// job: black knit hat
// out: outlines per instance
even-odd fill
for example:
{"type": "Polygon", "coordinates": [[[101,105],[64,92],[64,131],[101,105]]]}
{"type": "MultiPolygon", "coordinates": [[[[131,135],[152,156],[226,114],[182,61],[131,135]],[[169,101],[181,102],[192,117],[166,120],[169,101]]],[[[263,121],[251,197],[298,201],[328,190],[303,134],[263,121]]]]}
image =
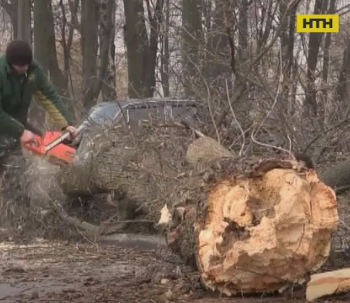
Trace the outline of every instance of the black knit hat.
{"type": "Polygon", "coordinates": [[[9,43],[6,50],[6,55],[7,63],[10,65],[16,65],[20,66],[27,65],[31,63],[33,59],[33,54],[31,46],[25,41],[19,40],[14,40],[9,43]]]}

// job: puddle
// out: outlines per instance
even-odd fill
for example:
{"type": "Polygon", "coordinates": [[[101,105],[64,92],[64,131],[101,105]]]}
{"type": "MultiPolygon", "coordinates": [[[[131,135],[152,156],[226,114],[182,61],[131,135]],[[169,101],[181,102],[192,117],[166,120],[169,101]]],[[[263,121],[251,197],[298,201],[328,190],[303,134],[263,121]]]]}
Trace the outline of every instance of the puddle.
{"type": "Polygon", "coordinates": [[[135,247],[143,249],[155,249],[159,248],[166,247],[166,243],[165,238],[159,236],[151,235],[129,234],[114,234],[112,235],[104,236],[99,239],[98,243],[108,245],[116,245],[127,248],[131,248],[135,247]]]}
{"type": "Polygon", "coordinates": [[[37,239],[29,245],[20,245],[10,242],[0,242],[0,302],[15,303],[18,299],[24,302],[35,302],[47,297],[51,301],[58,296],[86,296],[88,292],[100,293],[99,288],[106,287],[113,283],[112,289],[117,292],[123,290],[126,282],[131,285],[139,283],[134,279],[148,279],[150,273],[164,272],[168,275],[169,269],[164,267],[165,261],[159,257],[167,255],[165,239],[160,236],[132,234],[116,234],[102,237],[98,241],[99,245],[92,245],[88,243],[78,243],[52,242],[41,239],[37,239]],[[118,289],[120,283],[120,290],[118,289]]]}
{"type": "Polygon", "coordinates": [[[12,297],[16,297],[22,295],[22,296],[31,294],[36,291],[39,295],[51,292],[61,291],[70,287],[70,285],[64,284],[60,284],[53,282],[46,282],[40,281],[42,282],[32,282],[16,283],[16,286],[12,286],[11,284],[7,283],[0,283],[0,301],[6,300],[12,297]]]}
{"type": "Polygon", "coordinates": [[[5,284],[0,283],[0,300],[2,300],[10,296],[12,296],[16,295],[20,292],[18,288],[16,286],[16,288],[8,284],[4,283],[5,284]]]}

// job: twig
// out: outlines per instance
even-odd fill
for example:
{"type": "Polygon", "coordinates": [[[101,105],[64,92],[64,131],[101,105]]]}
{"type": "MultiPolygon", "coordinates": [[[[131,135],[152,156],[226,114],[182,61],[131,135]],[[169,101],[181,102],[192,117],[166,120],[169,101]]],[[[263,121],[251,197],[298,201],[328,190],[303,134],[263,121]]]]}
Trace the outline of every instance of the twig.
{"type": "Polygon", "coordinates": [[[245,133],[238,120],[236,116],[231,103],[229,91],[228,86],[227,79],[225,79],[226,91],[228,101],[229,105],[231,111],[235,121],[241,133],[242,137],[242,144],[241,148],[239,152],[239,156],[242,156],[245,145],[245,133]]]}
{"type": "MultiPolygon", "coordinates": [[[[294,158],[294,157],[291,152],[291,150],[287,150],[283,148],[260,142],[256,140],[254,136],[260,129],[266,120],[270,115],[274,109],[277,103],[281,91],[284,78],[283,74],[282,65],[281,63],[280,68],[280,74],[278,86],[274,100],[274,101],[271,107],[266,116],[262,120],[258,126],[255,132],[253,131],[251,135],[251,138],[254,143],[267,147],[283,151],[289,154],[294,158]]],[[[280,47],[280,59],[282,63],[282,50],[280,47]]],[[[289,140],[291,139],[288,136],[289,140]]],[[[291,141],[290,144],[291,146],[291,141]]]]}
{"type": "Polygon", "coordinates": [[[203,74],[202,74],[200,69],[193,61],[189,56],[186,56],[187,60],[189,60],[193,65],[196,69],[198,73],[202,79],[207,91],[207,103],[210,116],[212,122],[214,127],[218,143],[220,144],[221,140],[220,139],[220,135],[218,127],[215,121],[214,116],[211,105],[211,96],[210,89],[208,83],[203,74]]]}
{"type": "Polygon", "coordinates": [[[340,220],[340,223],[349,231],[350,231],[350,227],[342,220],[340,220]]]}
{"type": "Polygon", "coordinates": [[[339,122],[335,125],[323,132],[314,137],[308,144],[305,148],[304,147],[303,153],[306,153],[313,143],[317,141],[317,140],[333,130],[335,130],[339,128],[342,124],[350,122],[350,118],[347,118],[339,122]]]}

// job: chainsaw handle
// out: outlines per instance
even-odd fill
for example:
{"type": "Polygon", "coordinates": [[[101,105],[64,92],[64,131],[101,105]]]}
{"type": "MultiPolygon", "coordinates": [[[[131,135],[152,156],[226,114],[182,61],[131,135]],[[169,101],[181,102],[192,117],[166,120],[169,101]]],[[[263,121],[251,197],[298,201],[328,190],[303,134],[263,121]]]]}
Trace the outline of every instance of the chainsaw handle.
{"type": "MultiPolygon", "coordinates": [[[[70,137],[70,133],[68,132],[66,132],[58,138],[53,141],[49,144],[45,146],[45,153],[49,151],[53,148],[57,146],[59,144],[63,142],[64,140],[69,138],[70,137]]],[[[82,125],[77,128],[77,131],[78,133],[85,127],[82,125]]]]}
{"type": "Polygon", "coordinates": [[[70,137],[70,133],[68,132],[64,133],[59,139],[62,141],[64,141],[64,140],[69,138],[70,137]]]}

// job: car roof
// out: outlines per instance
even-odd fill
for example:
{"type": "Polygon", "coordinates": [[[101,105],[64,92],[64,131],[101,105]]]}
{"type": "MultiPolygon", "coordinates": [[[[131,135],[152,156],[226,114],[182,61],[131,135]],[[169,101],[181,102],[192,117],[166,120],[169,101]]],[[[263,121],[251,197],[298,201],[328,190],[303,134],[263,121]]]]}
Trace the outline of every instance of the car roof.
{"type": "Polygon", "coordinates": [[[154,105],[154,106],[161,105],[168,105],[177,106],[182,105],[191,106],[196,106],[196,101],[189,99],[162,98],[145,98],[143,99],[132,99],[122,100],[108,101],[99,103],[93,107],[91,108],[90,112],[95,109],[97,108],[113,106],[117,107],[120,109],[124,109],[128,107],[132,107],[134,106],[141,107],[143,106],[148,107],[154,105]]]}

